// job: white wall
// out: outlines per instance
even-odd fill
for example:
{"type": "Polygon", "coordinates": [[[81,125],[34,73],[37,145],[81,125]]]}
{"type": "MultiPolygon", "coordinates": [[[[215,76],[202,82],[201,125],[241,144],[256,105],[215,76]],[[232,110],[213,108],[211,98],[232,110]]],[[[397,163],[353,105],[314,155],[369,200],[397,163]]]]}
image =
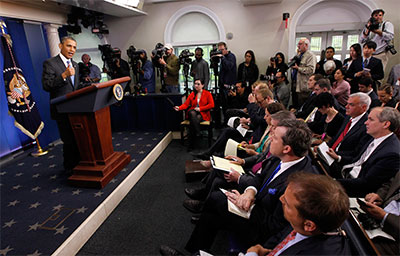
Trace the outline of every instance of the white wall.
{"type": "MultiPolygon", "coordinates": [[[[199,0],[170,3],[145,5],[144,10],[149,16],[145,16],[126,18],[121,19],[109,17],[106,22],[110,30],[110,34],[107,38],[111,45],[126,49],[132,44],[137,48],[145,49],[148,53],[152,50],[157,42],[163,42],[165,27],[169,19],[175,12],[184,7],[191,5],[198,5],[203,6],[213,11],[219,18],[222,22],[226,33],[230,32],[233,33],[233,39],[226,41],[230,50],[236,55],[238,64],[244,60],[244,52],[250,48],[255,52],[257,63],[261,72],[265,71],[269,57],[273,55],[278,51],[282,51],[288,59],[288,46],[289,29],[285,29],[282,19],[282,13],[289,12],[292,17],[302,4],[306,3],[306,0],[284,0],[280,3],[263,5],[250,6],[244,7],[239,1],[229,0],[199,0]]],[[[375,0],[376,5],[386,11],[385,18],[395,24],[395,34],[397,35],[395,44],[398,51],[400,52],[400,16],[397,11],[400,9],[400,0],[375,0]]],[[[400,62],[400,53],[391,58],[388,67],[400,62]]],[[[126,55],[124,50],[122,54],[126,55]]]]}

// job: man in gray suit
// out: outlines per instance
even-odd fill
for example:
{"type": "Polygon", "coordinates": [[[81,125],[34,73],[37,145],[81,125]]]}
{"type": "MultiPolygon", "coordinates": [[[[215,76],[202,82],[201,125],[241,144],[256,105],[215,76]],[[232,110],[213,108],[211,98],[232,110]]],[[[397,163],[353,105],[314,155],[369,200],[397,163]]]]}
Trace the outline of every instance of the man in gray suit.
{"type": "MultiPolygon", "coordinates": [[[[72,37],[63,37],[59,46],[60,50],[60,54],[47,60],[43,63],[42,84],[44,90],[50,93],[50,100],[57,97],[67,94],[78,89],[79,89],[79,71],[77,63],[72,60],[72,58],[76,51],[77,43],[72,37]]],[[[80,159],[79,153],[71,126],[69,122],[68,115],[63,113],[59,113],[54,105],[50,105],[51,118],[55,120],[59,129],[60,137],[64,144],[63,149],[64,162],[63,163],[65,170],[70,171],[77,165],[80,159]]]]}

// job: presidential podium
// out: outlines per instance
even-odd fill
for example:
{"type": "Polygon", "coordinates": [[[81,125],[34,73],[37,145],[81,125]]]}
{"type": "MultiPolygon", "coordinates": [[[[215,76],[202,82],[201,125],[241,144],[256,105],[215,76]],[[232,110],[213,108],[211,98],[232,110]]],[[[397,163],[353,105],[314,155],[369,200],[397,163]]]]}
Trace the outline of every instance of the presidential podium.
{"type": "Polygon", "coordinates": [[[68,179],[71,185],[81,187],[102,188],[108,184],[112,178],[118,174],[131,160],[130,155],[123,152],[115,152],[112,143],[111,126],[109,105],[113,104],[122,99],[125,85],[130,80],[129,76],[92,85],[78,90],[52,100],[50,104],[55,104],[58,112],[68,114],[70,123],[73,130],[76,142],[79,149],[81,159],[78,165],[73,169],[73,173],[68,179]]]}

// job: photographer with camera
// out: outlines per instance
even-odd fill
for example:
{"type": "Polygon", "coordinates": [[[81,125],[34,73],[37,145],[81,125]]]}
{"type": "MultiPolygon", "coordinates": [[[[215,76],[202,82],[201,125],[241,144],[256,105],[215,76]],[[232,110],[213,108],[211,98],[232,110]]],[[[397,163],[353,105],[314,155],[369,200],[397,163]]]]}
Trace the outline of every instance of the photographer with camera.
{"type": "Polygon", "coordinates": [[[83,61],[78,64],[79,65],[80,75],[80,82],[81,84],[90,85],[90,84],[99,82],[101,78],[101,72],[98,66],[95,65],[90,62],[91,58],[88,54],[83,54],[81,58],[82,60],[83,61]]]}
{"type": "Polygon", "coordinates": [[[361,43],[363,44],[368,41],[374,41],[377,45],[374,55],[374,57],[380,59],[382,62],[384,71],[387,64],[389,57],[389,52],[396,55],[396,51],[393,46],[392,41],[394,37],[394,27],[392,23],[388,21],[383,21],[383,17],[385,12],[381,9],[377,9],[372,12],[371,16],[362,32],[360,37],[361,39],[361,43]]]}
{"type": "Polygon", "coordinates": [[[137,68],[139,75],[139,83],[144,91],[148,93],[154,93],[155,91],[155,74],[153,65],[151,61],[147,59],[147,54],[145,50],[138,50],[140,62],[138,62],[138,66],[137,68]]]}
{"type": "Polygon", "coordinates": [[[198,80],[199,79],[204,81],[204,89],[208,89],[209,82],[210,78],[209,64],[203,59],[203,49],[199,47],[198,46],[195,50],[195,60],[192,62],[190,74],[193,78],[194,80],[198,80]]]}
{"type": "Polygon", "coordinates": [[[315,72],[316,64],[316,56],[309,50],[309,46],[310,42],[307,38],[301,38],[297,45],[298,49],[298,55],[294,56],[288,64],[288,68],[292,68],[291,80],[292,78],[292,99],[294,107],[298,108],[303,104],[309,95],[310,92],[307,85],[309,77],[315,72]]]}
{"type": "Polygon", "coordinates": [[[159,64],[163,66],[165,87],[166,91],[170,93],[178,93],[180,92],[179,83],[178,78],[179,80],[179,69],[180,67],[178,58],[173,52],[173,48],[171,44],[167,44],[164,46],[165,50],[165,55],[161,58],[159,58],[159,64]]]}
{"type": "MultiPolygon", "coordinates": [[[[121,77],[130,76],[130,70],[128,62],[127,62],[121,58],[121,52],[119,48],[113,48],[113,50],[115,53],[115,55],[113,59],[114,67],[112,70],[111,67],[109,73],[112,79],[121,78],[121,77]]],[[[128,84],[126,88],[129,88],[128,84]]]]}
{"type": "MultiPolygon", "coordinates": [[[[286,72],[288,68],[287,64],[285,62],[285,57],[283,53],[279,52],[274,55],[276,56],[270,58],[270,63],[266,71],[266,77],[268,77],[275,76],[279,71],[285,73],[287,73],[286,72]]],[[[265,79],[268,80],[270,79],[265,79]]]]}

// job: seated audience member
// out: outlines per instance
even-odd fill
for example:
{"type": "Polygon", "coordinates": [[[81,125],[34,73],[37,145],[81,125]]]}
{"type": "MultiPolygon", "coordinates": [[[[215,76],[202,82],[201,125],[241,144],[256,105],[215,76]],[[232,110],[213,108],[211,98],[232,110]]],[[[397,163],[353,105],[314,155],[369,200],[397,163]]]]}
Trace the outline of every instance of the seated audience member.
{"type": "Polygon", "coordinates": [[[382,104],[379,100],[377,95],[373,90],[373,86],[374,82],[371,78],[365,77],[361,79],[360,79],[358,87],[359,87],[359,91],[364,93],[368,94],[371,99],[371,104],[369,109],[371,109],[382,104]]]}
{"type": "MultiPolygon", "coordinates": [[[[316,82],[314,87],[314,91],[317,96],[322,93],[325,92],[331,93],[332,88],[329,79],[323,78],[325,79],[321,79],[316,82]]],[[[334,105],[333,107],[340,112],[345,113],[345,108],[337,101],[335,97],[334,98],[334,105]]]]}
{"type": "Polygon", "coordinates": [[[372,55],[376,48],[376,43],[372,41],[369,41],[364,44],[363,49],[363,54],[362,58],[357,59],[353,61],[347,73],[346,72],[346,77],[350,78],[352,79],[351,88],[351,92],[353,93],[358,91],[358,84],[359,80],[363,77],[369,77],[376,82],[384,78],[384,72],[381,60],[374,57],[372,55]]]}
{"type": "Polygon", "coordinates": [[[361,206],[362,209],[370,216],[376,219],[383,231],[391,235],[396,241],[396,242],[385,238],[379,237],[372,239],[379,252],[383,255],[394,255],[398,254],[400,250],[399,246],[400,238],[400,172],[397,172],[396,176],[386,183],[375,193],[370,193],[365,196],[367,206],[361,206]]]}
{"type": "Polygon", "coordinates": [[[345,71],[342,69],[337,69],[334,75],[335,82],[333,83],[331,91],[332,94],[342,106],[346,106],[350,93],[350,84],[345,80],[344,79],[345,71]]]}
{"type": "Polygon", "coordinates": [[[259,244],[248,249],[246,256],[283,255],[351,255],[348,239],[337,230],[347,218],[349,213],[349,201],[348,197],[339,183],[326,176],[321,175],[298,172],[291,174],[288,178],[288,185],[285,192],[280,198],[282,204],[284,216],[290,225],[277,235],[269,239],[263,247],[259,244]]]}
{"type": "Polygon", "coordinates": [[[297,171],[315,172],[311,164],[311,160],[306,156],[311,140],[311,132],[303,121],[295,120],[287,120],[281,122],[274,131],[271,142],[270,151],[273,156],[269,161],[265,161],[261,167],[262,171],[253,178],[249,178],[247,182],[240,182],[238,186],[238,190],[224,193],[219,190],[213,191],[205,203],[203,211],[197,224],[185,248],[191,253],[201,250],[209,251],[219,230],[223,229],[229,231],[247,248],[251,245],[265,242],[267,238],[283,229],[289,223],[283,218],[282,206],[279,199],[286,189],[288,175],[297,171]],[[249,220],[228,211],[227,199],[241,209],[247,211],[254,205],[251,212],[249,220]]]}
{"type": "Polygon", "coordinates": [[[389,84],[382,84],[378,89],[378,97],[381,103],[382,108],[383,107],[385,106],[387,107],[391,107],[395,108],[397,103],[395,99],[391,96],[393,96],[393,89],[391,85],[389,84]]]}
{"type": "Polygon", "coordinates": [[[285,62],[285,57],[283,53],[279,52],[274,55],[276,56],[270,58],[270,63],[266,71],[266,76],[276,76],[277,72],[281,72],[285,74],[288,68],[287,64],[285,62]]]}
{"type": "Polygon", "coordinates": [[[267,127],[263,135],[260,140],[260,141],[250,144],[249,144],[245,141],[241,142],[241,147],[245,148],[247,155],[256,155],[265,151],[267,146],[268,144],[269,146],[269,135],[271,127],[271,115],[275,113],[285,109],[285,107],[280,103],[279,103],[274,102],[267,105],[265,110],[265,114],[264,118],[267,124],[267,127]]]}
{"type": "Polygon", "coordinates": [[[316,95],[314,91],[314,89],[316,82],[324,77],[320,74],[312,74],[308,80],[307,85],[310,92],[309,96],[308,96],[303,105],[296,111],[295,112],[297,118],[299,118],[306,119],[308,115],[312,112],[315,107],[315,99],[316,95]]]}
{"type": "Polygon", "coordinates": [[[394,98],[398,101],[400,101],[400,64],[397,64],[393,66],[389,74],[389,76],[387,80],[387,83],[391,84],[393,87],[393,98],[394,98]]]}
{"type": "Polygon", "coordinates": [[[352,45],[351,44],[350,51],[350,57],[345,59],[343,62],[343,68],[347,71],[354,60],[355,60],[362,57],[361,50],[361,45],[357,43],[352,45]]]}
{"type": "Polygon", "coordinates": [[[342,158],[346,158],[347,161],[352,161],[353,158],[355,158],[364,145],[371,137],[366,132],[366,128],[364,124],[368,117],[367,111],[371,102],[370,98],[367,94],[358,92],[360,93],[351,94],[349,98],[348,102],[346,106],[346,115],[347,115],[337,133],[328,144],[330,148],[328,154],[332,156],[334,152],[339,156],[337,160],[340,164],[342,158]]]}
{"type": "Polygon", "coordinates": [[[324,75],[322,76],[327,76],[333,74],[333,73],[336,69],[340,69],[342,66],[342,64],[340,60],[334,59],[335,49],[332,47],[330,46],[326,48],[325,55],[325,59],[319,61],[316,66],[316,70],[315,73],[318,73],[324,75]],[[333,61],[335,65],[331,66],[329,69],[325,70],[324,68],[324,64],[329,61],[333,61]]]}
{"type": "Polygon", "coordinates": [[[149,93],[154,93],[155,91],[155,84],[156,86],[155,77],[155,72],[152,61],[148,60],[146,51],[142,50],[138,50],[140,53],[139,58],[140,56],[141,65],[139,69],[138,68],[139,78],[139,82],[144,90],[149,93]]]}
{"type": "Polygon", "coordinates": [[[245,84],[246,88],[250,88],[251,85],[255,82],[256,82],[259,76],[259,71],[258,67],[256,63],[254,52],[251,50],[247,50],[245,54],[245,61],[240,64],[238,68],[237,79],[237,81],[243,81],[245,84]]]}
{"type": "MultiPolygon", "coordinates": [[[[373,137],[364,146],[359,155],[350,161],[344,158],[342,160],[342,178],[337,179],[343,186],[350,197],[359,197],[375,191],[387,182],[399,172],[400,168],[400,142],[393,132],[399,128],[400,124],[400,113],[393,108],[387,107],[377,107],[372,109],[365,124],[368,134],[373,137]]],[[[333,153],[332,157],[337,159],[337,155],[333,153]]]]}
{"type": "Polygon", "coordinates": [[[249,129],[251,128],[254,131],[251,133],[247,132],[244,137],[237,129],[230,127],[224,128],[214,144],[207,150],[205,152],[195,153],[192,155],[201,159],[209,159],[210,156],[214,154],[219,154],[224,151],[228,139],[232,139],[239,142],[244,140],[251,141],[259,141],[263,134],[267,126],[264,117],[265,113],[264,109],[268,104],[273,102],[273,97],[272,93],[268,88],[268,86],[264,83],[259,83],[255,90],[255,102],[250,102],[247,106],[247,111],[250,118],[241,118],[240,122],[243,127],[249,129]]]}
{"type": "Polygon", "coordinates": [[[278,71],[276,74],[274,82],[272,85],[273,95],[274,93],[274,99],[283,104],[287,109],[290,98],[290,89],[288,85],[287,78],[285,74],[285,73],[278,71]]]}
{"type": "Polygon", "coordinates": [[[244,117],[248,117],[247,113],[244,112],[244,110],[249,103],[248,98],[249,94],[247,89],[246,88],[246,83],[244,82],[237,82],[235,86],[235,90],[230,90],[228,93],[228,108],[224,116],[225,120],[229,120],[229,118],[235,116],[244,117]]]}
{"type": "MultiPolygon", "coordinates": [[[[243,178],[244,176],[253,177],[256,172],[260,169],[262,162],[270,158],[269,148],[272,136],[275,129],[283,120],[295,120],[295,116],[289,111],[284,110],[278,111],[283,106],[278,103],[270,103],[267,107],[272,114],[271,116],[266,112],[265,118],[270,125],[267,129],[268,133],[265,137],[270,138],[262,145],[263,149],[259,154],[250,156],[243,159],[236,156],[227,156],[224,158],[233,160],[235,164],[242,165],[247,173],[242,177],[238,172],[234,171],[228,174],[221,172],[220,170],[214,169],[210,172],[205,180],[205,187],[194,189],[186,188],[185,192],[190,199],[186,199],[183,203],[184,207],[195,214],[201,212],[204,204],[204,200],[206,199],[210,192],[220,188],[233,189],[237,189],[237,185],[241,182],[245,182],[247,178],[243,178]]],[[[212,167],[210,159],[206,161],[199,162],[205,167],[211,168],[212,167]]],[[[197,217],[195,215],[192,219],[197,217]]]]}
{"type": "Polygon", "coordinates": [[[184,104],[180,106],[176,106],[173,108],[177,111],[184,110],[188,110],[187,116],[190,122],[190,127],[189,134],[190,138],[189,145],[189,149],[194,148],[196,138],[200,136],[200,122],[205,121],[211,121],[211,116],[210,111],[214,106],[214,102],[211,93],[206,90],[203,90],[204,85],[202,80],[194,80],[194,90],[188,97],[184,104]]]}
{"type": "Polygon", "coordinates": [[[338,126],[340,128],[344,120],[344,116],[334,108],[334,98],[329,92],[325,92],[320,94],[316,97],[315,105],[318,109],[322,116],[318,122],[310,123],[309,126],[312,131],[317,134],[322,136],[316,136],[323,141],[331,138],[335,136],[338,130],[338,126]]]}

